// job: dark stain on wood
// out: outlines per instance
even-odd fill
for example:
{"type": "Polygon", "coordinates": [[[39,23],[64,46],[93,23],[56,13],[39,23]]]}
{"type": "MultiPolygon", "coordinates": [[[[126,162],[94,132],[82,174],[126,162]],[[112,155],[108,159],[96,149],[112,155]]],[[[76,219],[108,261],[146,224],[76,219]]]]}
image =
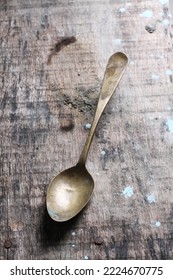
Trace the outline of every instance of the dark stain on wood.
{"type": "Polygon", "coordinates": [[[103,171],[104,170],[106,170],[106,166],[109,161],[114,162],[116,158],[116,152],[115,147],[111,146],[107,148],[104,147],[104,148],[101,153],[100,157],[102,164],[103,171]]]}
{"type": "Polygon", "coordinates": [[[17,109],[17,98],[16,100],[17,96],[17,93],[18,89],[15,82],[14,81],[12,88],[12,95],[11,102],[12,112],[15,112],[17,109]]]}
{"type": "Polygon", "coordinates": [[[57,43],[55,44],[54,48],[51,49],[51,53],[49,54],[47,64],[50,64],[53,56],[60,52],[64,47],[68,46],[68,45],[73,43],[77,41],[76,40],[75,36],[70,36],[72,37],[60,37],[57,39],[57,43]]]}
{"type": "Polygon", "coordinates": [[[1,4],[1,6],[0,10],[4,11],[5,13],[7,10],[8,5],[7,0],[3,0],[1,4]]]}
{"type": "Polygon", "coordinates": [[[161,238],[158,238],[156,239],[160,250],[160,255],[159,259],[164,260],[165,260],[169,259],[169,255],[170,247],[169,240],[165,240],[161,238]]]}
{"type": "Polygon", "coordinates": [[[25,56],[26,58],[27,52],[28,43],[27,40],[25,40],[22,52],[24,58],[25,56]]]}
{"type": "Polygon", "coordinates": [[[7,90],[6,92],[5,90],[4,95],[1,102],[1,109],[4,110],[8,101],[9,97],[7,90]]]}
{"type": "Polygon", "coordinates": [[[125,260],[127,259],[128,251],[128,241],[126,237],[127,236],[123,236],[123,237],[122,241],[118,242],[115,242],[115,239],[112,235],[111,240],[112,238],[112,243],[114,247],[115,253],[115,258],[118,259],[125,259],[125,260]]]}
{"type": "Polygon", "coordinates": [[[60,124],[60,128],[62,131],[66,131],[67,132],[73,129],[74,128],[74,124],[72,119],[68,119],[64,118],[65,119],[62,119],[60,124]]]}
{"type": "Polygon", "coordinates": [[[15,179],[13,182],[14,191],[17,192],[19,192],[20,188],[20,184],[19,179],[15,179]]]}
{"type": "Polygon", "coordinates": [[[9,119],[10,123],[14,123],[20,119],[20,118],[17,114],[16,116],[16,112],[12,113],[9,114],[9,119]]]}
{"type": "Polygon", "coordinates": [[[40,37],[40,33],[38,29],[36,33],[36,37],[39,41],[40,37]]]}
{"type": "Polygon", "coordinates": [[[42,18],[41,28],[42,27],[44,29],[49,27],[48,16],[49,15],[44,15],[42,18]]]}
{"type": "Polygon", "coordinates": [[[153,260],[157,260],[158,258],[157,253],[155,249],[155,243],[152,235],[151,235],[147,238],[147,242],[150,254],[151,254],[151,259],[153,260]]]}
{"type": "Polygon", "coordinates": [[[128,235],[128,225],[125,224],[125,222],[122,222],[122,240],[119,242],[116,241],[114,236],[111,236],[112,244],[113,247],[115,251],[115,258],[118,259],[127,259],[128,257],[129,238],[128,235]]]}

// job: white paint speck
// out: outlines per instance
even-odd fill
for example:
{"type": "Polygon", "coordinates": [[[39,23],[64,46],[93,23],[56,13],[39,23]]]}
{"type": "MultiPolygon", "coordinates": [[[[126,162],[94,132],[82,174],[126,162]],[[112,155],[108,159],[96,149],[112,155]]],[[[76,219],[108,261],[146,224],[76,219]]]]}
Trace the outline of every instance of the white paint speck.
{"type": "Polygon", "coordinates": [[[163,5],[169,2],[167,1],[169,0],[159,0],[159,2],[163,5]]]}
{"type": "Polygon", "coordinates": [[[155,195],[153,194],[149,194],[151,195],[147,195],[147,199],[149,203],[155,203],[156,202],[155,195]]]}
{"type": "Polygon", "coordinates": [[[153,73],[151,76],[152,79],[155,80],[159,80],[160,76],[156,74],[153,73]]]}
{"type": "Polygon", "coordinates": [[[73,249],[75,247],[77,246],[74,244],[72,244],[73,249]]]}
{"type": "Polygon", "coordinates": [[[173,71],[171,69],[167,69],[166,71],[166,75],[170,76],[173,75],[173,71]]]}
{"type": "Polygon", "coordinates": [[[84,256],[84,259],[87,260],[90,258],[88,256],[84,256]]]}
{"type": "Polygon", "coordinates": [[[103,156],[107,153],[104,151],[105,150],[101,151],[101,155],[103,156]]]}
{"type": "Polygon", "coordinates": [[[124,8],[120,8],[119,11],[121,13],[123,13],[127,10],[124,8]]]}
{"type": "Polygon", "coordinates": [[[121,39],[117,38],[118,39],[113,39],[113,45],[117,46],[121,45],[121,41],[122,43],[121,39]]]}
{"type": "Polygon", "coordinates": [[[150,18],[153,16],[153,12],[150,10],[146,10],[140,14],[141,17],[150,18]]]}
{"type": "Polygon", "coordinates": [[[89,123],[88,122],[85,126],[85,129],[90,129],[91,128],[91,124],[89,123]]]}
{"type": "Polygon", "coordinates": [[[166,123],[168,127],[169,132],[173,133],[173,119],[169,119],[166,123]]]}
{"type": "Polygon", "coordinates": [[[75,236],[77,234],[74,232],[72,232],[72,236],[75,236]]]}
{"type": "Polygon", "coordinates": [[[155,224],[156,227],[160,227],[161,225],[160,221],[156,221],[155,224]]]}
{"type": "Polygon", "coordinates": [[[131,186],[127,186],[127,188],[126,186],[122,192],[125,197],[128,198],[132,197],[133,193],[133,190],[131,186]]]}
{"type": "Polygon", "coordinates": [[[169,20],[168,19],[164,19],[163,22],[163,23],[166,28],[169,24],[169,20]]]}

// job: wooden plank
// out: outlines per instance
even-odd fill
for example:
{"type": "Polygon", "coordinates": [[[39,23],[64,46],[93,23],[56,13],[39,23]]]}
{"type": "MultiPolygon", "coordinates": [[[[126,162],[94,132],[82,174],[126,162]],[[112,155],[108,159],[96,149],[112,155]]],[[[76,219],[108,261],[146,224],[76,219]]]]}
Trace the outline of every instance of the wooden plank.
{"type": "Polygon", "coordinates": [[[163,4],[159,1],[117,1],[113,0],[91,1],[76,0],[56,1],[35,1],[3,1],[0,7],[0,78],[1,89],[0,94],[0,139],[1,143],[0,178],[0,259],[173,259],[173,226],[172,222],[173,212],[172,174],[173,158],[173,112],[172,83],[173,79],[172,20],[169,15],[168,3],[163,4]],[[91,123],[107,60],[115,51],[125,51],[129,57],[129,66],[117,90],[100,121],[89,155],[87,166],[95,181],[95,191],[89,205],[75,218],[65,223],[56,223],[49,218],[45,206],[45,197],[48,184],[53,176],[64,169],[76,163],[88,132],[84,125],[91,123]],[[62,47],[56,44],[73,36],[74,40],[62,47]]]}

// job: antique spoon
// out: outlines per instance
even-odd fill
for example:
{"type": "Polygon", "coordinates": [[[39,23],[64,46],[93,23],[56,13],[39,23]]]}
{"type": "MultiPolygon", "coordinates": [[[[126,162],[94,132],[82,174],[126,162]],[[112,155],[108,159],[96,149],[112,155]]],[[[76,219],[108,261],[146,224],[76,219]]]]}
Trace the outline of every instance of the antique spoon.
{"type": "Polygon", "coordinates": [[[81,154],[78,162],[75,166],[68,169],[62,172],[53,178],[49,185],[46,199],[47,209],[50,216],[53,220],[60,222],[66,221],[72,218],[79,213],[88,202],[92,194],[94,187],[94,182],[92,177],[87,170],[85,166],[86,161],[88,153],[93,137],[96,127],[105,107],[113,94],[125,70],[128,60],[127,56],[124,53],[118,52],[111,56],[108,62],[104,76],[104,78],[100,93],[98,102],[93,121],[86,141],[81,154]]]}

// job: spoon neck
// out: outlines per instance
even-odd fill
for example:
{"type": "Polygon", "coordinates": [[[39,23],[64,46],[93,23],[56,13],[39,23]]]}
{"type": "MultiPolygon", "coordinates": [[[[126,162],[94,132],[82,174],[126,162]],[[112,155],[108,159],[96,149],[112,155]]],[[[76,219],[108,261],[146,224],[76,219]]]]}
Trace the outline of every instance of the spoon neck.
{"type": "Polygon", "coordinates": [[[128,61],[127,56],[123,53],[115,53],[115,54],[111,56],[108,62],[104,76],[99,98],[97,106],[92,124],[86,141],[84,146],[78,163],[81,164],[85,165],[88,154],[89,149],[91,144],[96,127],[105,107],[112,96],[124,72],[128,61]]]}
{"type": "Polygon", "coordinates": [[[78,164],[80,164],[85,165],[87,158],[88,154],[91,144],[96,128],[103,111],[106,105],[108,100],[104,101],[104,103],[101,99],[98,103],[95,113],[95,114],[91,127],[89,131],[88,136],[85,143],[81,154],[79,159],[78,164]]]}

